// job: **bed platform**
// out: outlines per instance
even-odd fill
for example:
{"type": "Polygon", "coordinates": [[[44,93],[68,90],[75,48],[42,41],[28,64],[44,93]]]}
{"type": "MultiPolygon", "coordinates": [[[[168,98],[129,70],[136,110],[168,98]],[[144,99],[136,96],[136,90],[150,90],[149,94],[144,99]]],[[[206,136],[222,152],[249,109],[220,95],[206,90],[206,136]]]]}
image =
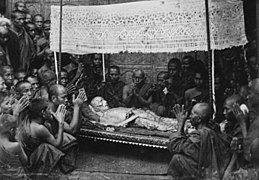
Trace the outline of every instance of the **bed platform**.
{"type": "Polygon", "coordinates": [[[87,122],[85,121],[82,125],[79,136],[83,138],[91,139],[95,141],[106,141],[114,143],[119,143],[132,145],[148,147],[154,148],[167,149],[166,145],[169,140],[169,135],[174,132],[166,132],[154,130],[150,130],[142,128],[136,127],[129,127],[125,128],[121,127],[119,128],[109,127],[105,127],[101,125],[94,124],[88,121],[87,122]]]}

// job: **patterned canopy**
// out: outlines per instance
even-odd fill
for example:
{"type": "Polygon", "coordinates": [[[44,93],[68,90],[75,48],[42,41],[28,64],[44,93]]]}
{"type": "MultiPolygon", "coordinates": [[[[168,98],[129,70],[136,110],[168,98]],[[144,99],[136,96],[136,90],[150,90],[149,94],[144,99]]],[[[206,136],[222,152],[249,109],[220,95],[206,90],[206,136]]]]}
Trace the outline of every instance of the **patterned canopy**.
{"type": "MultiPolygon", "coordinates": [[[[129,3],[95,6],[63,6],[62,35],[62,52],[82,54],[91,53],[108,53],[131,52],[155,53],[158,52],[177,52],[200,51],[207,51],[207,45],[205,7],[205,0],[156,0],[154,1],[145,1],[129,3]]],[[[245,35],[243,5],[242,0],[210,0],[209,4],[211,36],[211,48],[218,50],[246,44],[247,40],[245,35]]],[[[51,31],[51,49],[55,51],[59,51],[59,30],[60,6],[51,6],[51,20],[52,24],[51,31]]]]}

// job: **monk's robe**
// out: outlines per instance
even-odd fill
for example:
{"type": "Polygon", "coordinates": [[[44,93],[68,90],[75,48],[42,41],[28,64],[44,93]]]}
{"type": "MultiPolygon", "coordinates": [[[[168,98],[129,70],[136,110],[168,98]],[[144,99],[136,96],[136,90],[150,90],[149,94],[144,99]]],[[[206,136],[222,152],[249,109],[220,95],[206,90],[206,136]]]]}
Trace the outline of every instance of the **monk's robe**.
{"type": "Polygon", "coordinates": [[[19,157],[20,156],[9,153],[3,146],[1,147],[0,148],[0,178],[1,180],[18,179],[27,179],[26,170],[27,172],[26,167],[23,167],[19,159],[19,157]]]}
{"type": "Polygon", "coordinates": [[[36,52],[33,41],[24,29],[23,29],[21,34],[16,33],[17,37],[18,35],[20,51],[21,52],[20,57],[19,68],[21,68],[27,72],[29,72],[30,65],[32,61],[34,61],[35,56],[36,58],[36,52]]]}
{"type": "MultiPolygon", "coordinates": [[[[146,100],[151,96],[150,91],[151,87],[152,89],[152,84],[149,83],[145,83],[141,88],[136,90],[136,94],[137,93],[146,100]]],[[[143,108],[147,108],[147,109],[150,107],[147,107],[140,102],[138,98],[134,95],[133,95],[131,99],[127,105],[127,107],[143,108]]]]}
{"type": "Polygon", "coordinates": [[[194,177],[212,179],[220,179],[223,175],[225,169],[229,161],[229,156],[227,143],[213,130],[207,127],[203,127],[199,129],[192,132],[188,136],[184,134],[180,134],[176,133],[171,135],[168,145],[168,149],[173,155],[172,159],[169,165],[168,174],[172,176],[177,178],[186,177],[194,177]]]}
{"type": "Polygon", "coordinates": [[[18,138],[19,140],[22,144],[26,154],[27,154],[28,158],[28,171],[33,175],[42,174],[49,175],[58,164],[60,161],[63,156],[64,158],[64,153],[60,150],[50,144],[44,142],[40,139],[31,136],[30,120],[26,119],[25,119],[19,128],[19,133],[18,138]]]}

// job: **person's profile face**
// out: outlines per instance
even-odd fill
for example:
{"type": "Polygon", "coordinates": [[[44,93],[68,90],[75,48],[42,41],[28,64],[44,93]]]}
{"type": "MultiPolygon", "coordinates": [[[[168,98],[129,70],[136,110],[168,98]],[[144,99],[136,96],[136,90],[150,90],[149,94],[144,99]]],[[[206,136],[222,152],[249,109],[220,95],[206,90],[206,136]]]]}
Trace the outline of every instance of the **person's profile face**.
{"type": "Polygon", "coordinates": [[[13,85],[14,77],[13,69],[9,68],[5,68],[4,71],[3,77],[7,86],[9,86],[9,87],[13,85]]]}
{"type": "Polygon", "coordinates": [[[190,122],[192,126],[197,127],[197,125],[201,123],[201,119],[198,105],[197,104],[195,105],[194,106],[191,111],[190,118],[190,122]]]}
{"type": "Polygon", "coordinates": [[[7,87],[5,83],[5,81],[0,75],[0,92],[6,92],[7,91],[7,87]]]}
{"type": "Polygon", "coordinates": [[[66,88],[62,87],[64,88],[57,90],[60,92],[57,92],[56,98],[55,102],[54,102],[56,106],[63,104],[66,105],[68,104],[68,98],[66,88]]]}
{"type": "Polygon", "coordinates": [[[111,68],[110,70],[110,74],[109,74],[111,82],[117,82],[119,79],[119,73],[118,69],[114,68],[111,68]]]}
{"type": "Polygon", "coordinates": [[[39,16],[36,16],[35,18],[35,22],[34,22],[36,26],[37,29],[42,29],[43,27],[43,17],[39,16]]]}
{"type": "Polygon", "coordinates": [[[109,109],[108,103],[107,102],[104,98],[100,97],[96,97],[94,100],[93,104],[95,109],[98,111],[102,112],[109,109]]]}
{"type": "Polygon", "coordinates": [[[25,16],[23,13],[16,13],[16,16],[13,23],[14,25],[15,26],[19,28],[22,28],[24,24],[25,16]]]}
{"type": "Polygon", "coordinates": [[[12,109],[12,105],[8,96],[6,96],[4,100],[0,105],[0,113],[8,114],[11,113],[12,109]]]}
{"type": "Polygon", "coordinates": [[[230,121],[234,119],[235,119],[232,109],[233,105],[233,102],[228,100],[226,100],[224,104],[224,108],[223,113],[226,119],[226,120],[230,121]]]}

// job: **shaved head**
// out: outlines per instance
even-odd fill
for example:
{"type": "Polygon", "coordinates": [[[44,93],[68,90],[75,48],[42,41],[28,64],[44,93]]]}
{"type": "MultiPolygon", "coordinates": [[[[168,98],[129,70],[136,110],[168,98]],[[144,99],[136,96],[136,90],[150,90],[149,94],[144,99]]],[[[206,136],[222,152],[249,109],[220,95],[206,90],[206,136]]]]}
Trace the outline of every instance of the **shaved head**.
{"type": "Polygon", "coordinates": [[[197,110],[196,111],[202,119],[203,122],[208,122],[210,119],[213,113],[213,111],[211,107],[208,103],[198,103],[194,105],[193,109],[197,110]]]}

